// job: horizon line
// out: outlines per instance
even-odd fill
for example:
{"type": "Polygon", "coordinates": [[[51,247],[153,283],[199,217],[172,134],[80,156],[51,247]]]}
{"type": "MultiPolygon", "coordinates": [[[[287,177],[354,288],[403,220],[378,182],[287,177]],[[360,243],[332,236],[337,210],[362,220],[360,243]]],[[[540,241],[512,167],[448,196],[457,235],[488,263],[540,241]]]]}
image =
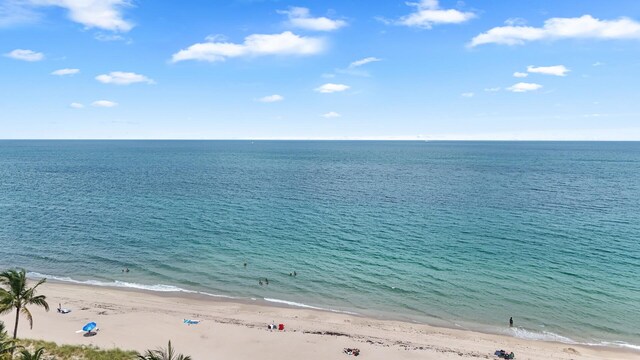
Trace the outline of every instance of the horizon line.
{"type": "Polygon", "coordinates": [[[0,138],[0,141],[365,141],[410,142],[640,142],[640,139],[544,139],[422,139],[370,138],[357,138],[347,139],[341,138],[337,139],[333,138],[275,138],[271,139],[257,138],[206,138],[202,139],[190,138],[14,138],[0,138]]]}
{"type": "Polygon", "coordinates": [[[462,139],[432,139],[410,138],[0,138],[0,141],[362,141],[415,142],[640,142],[640,139],[462,139]]]}

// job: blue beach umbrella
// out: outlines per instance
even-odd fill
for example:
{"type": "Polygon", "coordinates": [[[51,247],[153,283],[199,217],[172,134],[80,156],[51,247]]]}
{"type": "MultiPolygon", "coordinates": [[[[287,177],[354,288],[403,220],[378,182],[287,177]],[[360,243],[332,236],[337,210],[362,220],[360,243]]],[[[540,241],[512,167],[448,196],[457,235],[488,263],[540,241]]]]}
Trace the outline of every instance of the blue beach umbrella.
{"type": "Polygon", "coordinates": [[[88,322],[82,329],[83,331],[88,332],[92,331],[93,330],[97,327],[97,324],[94,322],[88,322]]]}

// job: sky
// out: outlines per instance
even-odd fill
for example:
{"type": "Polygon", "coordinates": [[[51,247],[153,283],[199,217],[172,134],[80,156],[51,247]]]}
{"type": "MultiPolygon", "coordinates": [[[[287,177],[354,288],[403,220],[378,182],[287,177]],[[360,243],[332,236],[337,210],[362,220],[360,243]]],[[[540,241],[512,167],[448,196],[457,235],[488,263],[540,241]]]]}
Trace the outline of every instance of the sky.
{"type": "Polygon", "coordinates": [[[479,0],[321,0],[192,0],[174,1],[142,0],[0,0],[0,139],[382,139],[437,140],[640,140],[640,0],[527,1],[479,0]]]}

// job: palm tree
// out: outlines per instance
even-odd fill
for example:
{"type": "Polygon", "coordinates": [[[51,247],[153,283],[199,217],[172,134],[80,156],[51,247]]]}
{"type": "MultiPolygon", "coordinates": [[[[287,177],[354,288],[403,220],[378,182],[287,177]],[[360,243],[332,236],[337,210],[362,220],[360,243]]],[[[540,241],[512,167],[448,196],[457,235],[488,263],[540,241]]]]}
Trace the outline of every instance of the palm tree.
{"type": "Polygon", "coordinates": [[[171,341],[168,342],[168,347],[165,349],[162,348],[154,350],[147,350],[145,355],[138,355],[137,359],[140,360],[192,360],[190,356],[186,356],[182,354],[176,354],[171,344],[171,341]]]}
{"type": "Polygon", "coordinates": [[[13,339],[17,339],[17,333],[20,313],[27,317],[31,329],[33,326],[33,319],[31,313],[26,305],[34,305],[44,307],[46,311],[49,311],[49,306],[44,295],[36,295],[36,288],[45,282],[47,279],[42,279],[31,288],[27,287],[26,271],[23,269],[19,271],[15,270],[8,270],[0,273],[0,285],[6,286],[7,289],[0,288],[0,315],[11,312],[15,307],[16,313],[15,325],[13,335],[13,339]]]}
{"type": "Polygon", "coordinates": [[[21,360],[41,360],[44,353],[44,348],[40,348],[36,350],[32,354],[29,350],[25,349],[20,352],[21,356],[21,360]]]}

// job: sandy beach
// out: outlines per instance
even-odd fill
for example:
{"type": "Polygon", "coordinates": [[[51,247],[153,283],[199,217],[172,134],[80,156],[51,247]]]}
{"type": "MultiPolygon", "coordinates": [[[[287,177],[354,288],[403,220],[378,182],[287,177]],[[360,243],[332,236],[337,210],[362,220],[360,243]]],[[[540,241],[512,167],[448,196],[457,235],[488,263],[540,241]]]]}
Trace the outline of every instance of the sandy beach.
{"type": "MultiPolygon", "coordinates": [[[[345,314],[303,309],[259,305],[173,293],[156,293],[69,284],[47,283],[41,287],[40,294],[45,294],[52,309],[49,313],[33,308],[34,326],[31,331],[26,321],[20,322],[19,337],[48,340],[63,344],[80,344],[140,351],[165,345],[169,339],[179,351],[196,359],[333,359],[352,358],[342,352],[344,348],[357,348],[361,349],[360,359],[493,359],[496,348],[513,351],[518,359],[639,359],[640,353],[619,349],[592,347],[530,340],[415,324],[366,318],[345,314]],[[75,332],[89,321],[96,321],[100,330],[95,336],[87,337],[75,332]],[[285,324],[285,331],[269,331],[266,326],[272,322],[285,324]],[[59,303],[72,310],[69,314],[58,314],[55,309],[59,303]],[[194,325],[185,325],[182,319],[199,319],[201,323],[194,325]]],[[[1,318],[12,329],[13,314],[1,318]]]]}

